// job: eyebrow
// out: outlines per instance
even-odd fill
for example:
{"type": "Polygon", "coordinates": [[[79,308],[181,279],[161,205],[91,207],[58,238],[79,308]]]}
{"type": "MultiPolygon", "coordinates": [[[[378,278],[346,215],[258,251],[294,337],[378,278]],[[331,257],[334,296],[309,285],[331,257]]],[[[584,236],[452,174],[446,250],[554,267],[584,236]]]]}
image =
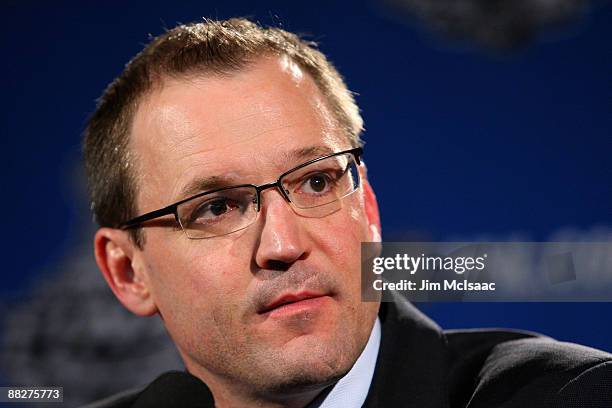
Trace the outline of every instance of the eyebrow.
{"type": "MultiPolygon", "coordinates": [[[[239,184],[250,184],[246,181],[242,183],[234,177],[228,177],[213,175],[211,176],[201,177],[194,179],[185,185],[181,190],[179,199],[185,199],[191,196],[207,191],[239,184]]],[[[310,146],[282,153],[280,156],[282,162],[289,163],[294,163],[293,167],[297,166],[306,161],[334,153],[334,150],[327,146],[315,145],[317,146],[310,146]]]]}

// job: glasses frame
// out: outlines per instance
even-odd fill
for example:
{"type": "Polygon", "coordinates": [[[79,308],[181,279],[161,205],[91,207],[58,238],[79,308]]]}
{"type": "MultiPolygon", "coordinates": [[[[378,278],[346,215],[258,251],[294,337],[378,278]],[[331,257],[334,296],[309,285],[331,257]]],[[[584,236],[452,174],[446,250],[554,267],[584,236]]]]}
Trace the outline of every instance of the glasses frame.
{"type": "Polygon", "coordinates": [[[178,206],[192,200],[203,196],[221,191],[242,187],[250,187],[256,190],[257,207],[255,211],[259,212],[261,208],[261,192],[267,189],[276,188],[287,202],[291,204],[291,199],[281,183],[282,179],[289,174],[308,165],[336,156],[346,154],[352,154],[358,167],[361,163],[361,157],[363,153],[363,148],[358,147],[347,150],[331,154],[313,159],[301,164],[286,171],[279,176],[275,182],[258,185],[254,184],[244,184],[228,186],[202,192],[179,201],[162,208],[141,215],[119,224],[117,228],[124,230],[132,229],[142,227],[143,223],[149,221],[168,215],[173,215],[177,223],[186,235],[188,234],[184,229],[180,221],[178,211],[178,206]]]}

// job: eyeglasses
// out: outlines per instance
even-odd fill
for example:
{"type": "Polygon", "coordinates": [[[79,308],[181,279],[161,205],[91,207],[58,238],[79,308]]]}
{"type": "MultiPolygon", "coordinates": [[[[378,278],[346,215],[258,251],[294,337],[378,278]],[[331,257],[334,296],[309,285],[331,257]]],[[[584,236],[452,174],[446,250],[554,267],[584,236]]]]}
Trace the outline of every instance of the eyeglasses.
{"type": "Polygon", "coordinates": [[[261,208],[261,192],[267,189],[276,188],[284,199],[292,206],[297,214],[307,217],[320,218],[331,214],[341,208],[341,199],[359,189],[360,179],[358,168],[363,149],[355,148],[311,160],[293,168],[280,175],[276,182],[261,185],[247,184],[225,187],[203,192],[160,209],[141,215],[117,226],[124,230],[140,227],[147,221],[172,214],[189,239],[205,239],[229,234],[246,228],[254,223],[261,208]]]}

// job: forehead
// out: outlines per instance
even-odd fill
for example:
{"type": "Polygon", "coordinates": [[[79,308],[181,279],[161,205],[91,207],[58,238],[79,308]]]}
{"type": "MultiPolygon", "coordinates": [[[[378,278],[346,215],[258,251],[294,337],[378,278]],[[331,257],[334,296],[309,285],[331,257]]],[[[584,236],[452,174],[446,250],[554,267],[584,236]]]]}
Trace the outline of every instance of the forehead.
{"type": "Polygon", "coordinates": [[[181,199],[182,188],[197,178],[211,177],[234,178],[239,182],[258,183],[264,182],[295,165],[295,152],[329,150],[334,151],[349,148],[349,141],[338,126],[322,95],[313,80],[292,61],[284,57],[264,57],[241,71],[226,77],[198,77],[166,80],[163,87],[147,96],[137,109],[132,128],[131,149],[135,153],[139,176],[139,207],[144,208],[168,204],[172,199],[181,199]]]}

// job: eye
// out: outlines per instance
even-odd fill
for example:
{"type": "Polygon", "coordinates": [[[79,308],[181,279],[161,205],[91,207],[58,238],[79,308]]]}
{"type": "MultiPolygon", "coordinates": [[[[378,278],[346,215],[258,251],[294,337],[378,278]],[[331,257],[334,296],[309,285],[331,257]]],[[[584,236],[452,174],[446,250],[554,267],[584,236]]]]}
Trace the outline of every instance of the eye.
{"type": "Polygon", "coordinates": [[[209,222],[218,220],[223,218],[231,212],[240,207],[238,203],[226,197],[222,197],[207,201],[194,210],[190,219],[195,222],[209,222]]]}
{"type": "Polygon", "coordinates": [[[306,193],[317,194],[325,193],[326,191],[330,189],[332,180],[327,174],[322,173],[318,173],[310,176],[306,178],[303,182],[301,186],[301,190],[306,193]]]}
{"type": "Polygon", "coordinates": [[[210,211],[213,215],[218,216],[228,211],[228,205],[227,201],[223,200],[217,200],[209,205],[209,207],[210,211]]]}

